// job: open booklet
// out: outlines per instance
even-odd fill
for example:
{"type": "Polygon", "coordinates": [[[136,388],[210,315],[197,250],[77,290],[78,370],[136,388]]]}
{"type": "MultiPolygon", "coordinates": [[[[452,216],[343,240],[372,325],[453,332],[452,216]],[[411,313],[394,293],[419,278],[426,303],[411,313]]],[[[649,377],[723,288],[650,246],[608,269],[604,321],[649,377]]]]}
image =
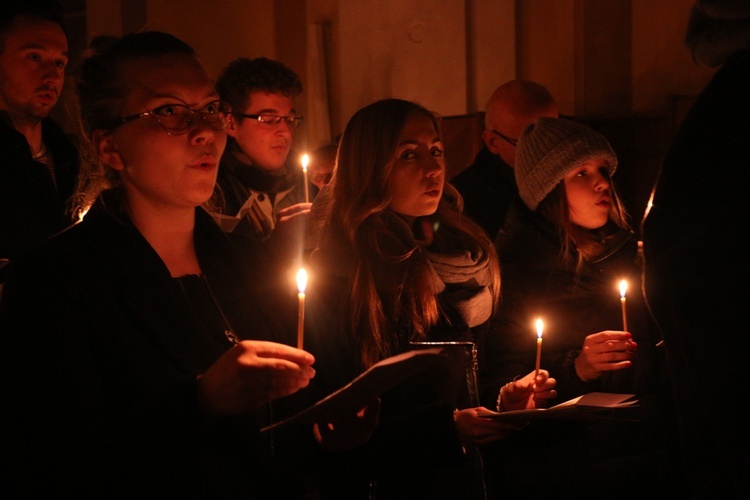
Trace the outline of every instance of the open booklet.
{"type": "Polygon", "coordinates": [[[291,417],[263,428],[261,432],[282,428],[294,424],[311,424],[323,421],[332,416],[347,412],[356,412],[362,409],[375,398],[426,368],[436,363],[448,363],[449,359],[444,353],[442,348],[431,348],[410,351],[384,359],[371,367],[340,389],[323,398],[313,405],[291,417]]]}
{"type": "Polygon", "coordinates": [[[602,419],[625,420],[639,420],[639,406],[634,394],[592,392],[572,399],[565,402],[549,408],[542,408],[499,412],[483,411],[478,416],[498,421],[519,422],[545,419],[570,420],[595,420],[602,419]]]}

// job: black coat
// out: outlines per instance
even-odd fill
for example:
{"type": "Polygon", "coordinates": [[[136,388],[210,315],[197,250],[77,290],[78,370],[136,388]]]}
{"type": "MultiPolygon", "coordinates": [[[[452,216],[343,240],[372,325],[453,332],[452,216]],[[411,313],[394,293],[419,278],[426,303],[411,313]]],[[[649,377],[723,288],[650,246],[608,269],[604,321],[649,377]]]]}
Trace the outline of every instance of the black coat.
{"type": "Polygon", "coordinates": [[[464,203],[464,213],[481,226],[487,233],[491,240],[495,238],[498,232],[503,225],[507,211],[519,196],[515,180],[513,168],[508,165],[498,156],[490,152],[485,146],[479,152],[471,165],[452,178],[450,182],[462,195],[464,203]]]}
{"type": "Polygon", "coordinates": [[[250,159],[241,152],[235,140],[230,138],[226,150],[222,156],[217,178],[216,192],[220,211],[214,215],[225,230],[239,233],[258,240],[264,240],[270,236],[275,228],[279,211],[296,204],[305,202],[305,184],[307,177],[302,175],[302,169],[294,165],[291,152],[287,165],[278,172],[272,174],[250,163],[250,159]],[[235,227],[233,223],[244,205],[244,216],[235,227]],[[254,199],[254,208],[248,211],[250,201],[254,199]],[[221,220],[229,217],[229,220],[221,220]]]}
{"type": "Polygon", "coordinates": [[[74,192],[79,163],[78,151],[59,127],[50,119],[42,120],[42,138],[53,158],[55,167],[55,184],[46,165],[33,160],[26,138],[0,116],[0,258],[12,258],[72,224],[72,218],[67,211],[67,204],[74,192]]]}
{"type": "Polygon", "coordinates": [[[535,318],[540,317],[544,322],[541,367],[548,370],[557,381],[558,397],[552,405],[591,391],[639,393],[635,378],[638,358],[633,368],[607,373],[598,380],[585,383],[577,377],[573,362],[582,348],[585,337],[603,330],[623,330],[619,284],[622,279],[627,280],[629,291],[627,295],[628,329],[641,348],[638,352],[647,352],[656,341],[652,339],[640,290],[640,269],[637,259],[637,241],[632,234],[621,236],[598,259],[585,263],[577,277],[574,265],[561,262],[559,238],[548,222],[519,203],[509,213],[508,232],[501,235],[496,242],[502,270],[502,303],[493,321],[492,332],[487,336],[486,367],[491,384],[483,402],[492,406],[500,386],[518,376],[526,375],[535,368],[536,342],[535,318]]]}
{"type": "Polygon", "coordinates": [[[535,422],[485,450],[490,469],[489,476],[500,482],[499,498],[528,498],[551,494],[561,498],[595,498],[606,488],[610,498],[632,498],[647,492],[658,494],[673,485],[665,471],[670,460],[662,458],[669,444],[666,432],[672,426],[658,351],[641,295],[637,242],[632,234],[613,227],[614,236],[601,257],[585,263],[577,277],[574,264],[566,264],[561,260],[559,239],[549,222],[518,203],[508,213],[506,229],[499,237],[497,243],[502,275],[502,296],[500,308],[486,337],[486,349],[480,352],[480,381],[485,405],[494,409],[500,387],[517,376],[524,376],[534,370],[536,355],[535,318],[540,317],[545,322],[540,366],[557,380],[558,397],[550,402],[551,406],[589,392],[633,393],[639,397],[642,422],[575,422],[557,421],[535,422]],[[605,373],[596,381],[584,382],[576,375],[574,361],[582,348],[585,337],[603,330],[623,330],[619,286],[621,279],[628,280],[627,307],[628,328],[638,345],[632,367],[605,373]],[[615,488],[607,471],[616,471],[629,477],[627,486],[615,488]],[[538,468],[539,474],[533,481],[517,482],[516,477],[531,468],[538,468]]]}
{"type": "Polygon", "coordinates": [[[644,220],[645,290],[648,303],[664,337],[669,369],[673,379],[686,472],[695,498],[746,498],[750,489],[750,433],[747,424],[745,399],[742,395],[750,353],[750,329],[747,325],[750,274],[747,214],[750,208],[745,180],[750,159],[750,50],[732,56],[715,75],[686,116],[665,158],[649,212],[644,220]]]}
{"type": "MultiPolygon", "coordinates": [[[[475,455],[466,452],[462,446],[453,420],[453,411],[464,399],[461,394],[465,389],[463,358],[455,365],[436,364],[381,395],[381,409],[378,424],[368,443],[351,451],[321,454],[318,463],[323,497],[350,500],[369,498],[385,499],[398,498],[469,499],[482,498],[483,486],[475,455]]],[[[348,326],[347,298],[354,267],[353,253],[342,234],[332,230],[333,224],[327,226],[320,244],[311,258],[312,272],[307,302],[305,346],[316,358],[316,376],[310,388],[321,396],[344,386],[363,371],[356,339],[359,334],[348,326]]],[[[436,324],[427,334],[427,341],[473,341],[472,331],[455,311],[450,312],[448,302],[442,302],[451,319],[436,324]]],[[[382,262],[374,271],[380,296],[393,297],[396,289],[401,286],[393,262],[382,262]]],[[[394,354],[411,350],[412,326],[391,321],[391,335],[398,338],[394,354]]],[[[392,321],[393,305],[385,303],[385,316],[392,321]]],[[[405,245],[412,243],[398,241],[390,244],[405,245]]]]}
{"type": "MultiPolygon", "coordinates": [[[[12,491],[68,492],[76,496],[159,495],[184,498],[240,496],[265,499],[274,482],[267,439],[257,429],[268,421],[268,408],[260,410],[254,418],[223,420],[209,427],[200,421],[196,396],[196,378],[232,345],[223,334],[224,324],[201,326],[205,316],[195,312],[157,254],[131,223],[118,221],[104,211],[93,209],[82,222],[13,261],[0,304],[0,338],[2,409],[2,471],[15,481],[2,481],[12,491]]],[[[287,328],[282,319],[295,316],[284,309],[286,303],[264,272],[274,273],[273,260],[258,246],[248,246],[222,233],[206,213],[198,208],[195,234],[196,250],[206,280],[238,337],[293,343],[294,327],[287,328]]]]}

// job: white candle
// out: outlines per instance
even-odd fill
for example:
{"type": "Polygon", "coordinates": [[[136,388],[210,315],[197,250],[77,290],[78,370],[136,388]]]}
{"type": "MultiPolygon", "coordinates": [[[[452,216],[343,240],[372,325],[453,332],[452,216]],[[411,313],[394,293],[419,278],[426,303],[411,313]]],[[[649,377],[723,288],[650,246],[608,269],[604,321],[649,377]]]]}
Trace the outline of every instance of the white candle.
{"type": "Polygon", "coordinates": [[[544,328],[543,321],[538,317],[536,321],[537,341],[536,359],[535,370],[535,380],[539,373],[541,357],[542,340],[543,328],[544,328]]]}
{"type": "Polygon", "coordinates": [[[628,330],[627,322],[626,303],[626,293],[628,285],[627,280],[621,280],[619,286],[621,299],[622,318],[623,328],[624,332],[628,330]]]}
{"type": "Polygon", "coordinates": [[[304,178],[305,196],[305,202],[309,204],[309,189],[308,182],[307,167],[309,162],[309,158],[308,154],[303,154],[301,158],[301,162],[303,171],[304,178]]]}
{"type": "Polygon", "coordinates": [[[305,268],[300,268],[296,276],[298,288],[298,297],[299,301],[298,318],[297,341],[297,348],[302,349],[303,347],[304,324],[305,296],[305,291],[308,277],[305,268]]]}

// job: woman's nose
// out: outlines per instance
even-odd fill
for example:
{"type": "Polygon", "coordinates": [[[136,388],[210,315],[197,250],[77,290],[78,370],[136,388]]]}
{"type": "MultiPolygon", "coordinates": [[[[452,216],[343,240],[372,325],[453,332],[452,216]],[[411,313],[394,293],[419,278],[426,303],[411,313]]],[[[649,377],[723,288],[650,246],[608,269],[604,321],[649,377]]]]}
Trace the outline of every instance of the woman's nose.
{"type": "Polygon", "coordinates": [[[427,177],[434,177],[440,175],[444,171],[444,167],[441,161],[431,155],[430,156],[426,163],[425,169],[427,177]]]}
{"type": "Polygon", "coordinates": [[[610,186],[610,179],[609,174],[605,172],[600,171],[595,174],[594,179],[594,189],[597,191],[602,191],[608,189],[610,186]]]}
{"type": "Polygon", "coordinates": [[[195,119],[191,125],[191,128],[189,132],[191,141],[197,144],[201,144],[213,142],[216,133],[226,133],[225,130],[218,130],[212,126],[206,121],[202,119],[195,119]]]}

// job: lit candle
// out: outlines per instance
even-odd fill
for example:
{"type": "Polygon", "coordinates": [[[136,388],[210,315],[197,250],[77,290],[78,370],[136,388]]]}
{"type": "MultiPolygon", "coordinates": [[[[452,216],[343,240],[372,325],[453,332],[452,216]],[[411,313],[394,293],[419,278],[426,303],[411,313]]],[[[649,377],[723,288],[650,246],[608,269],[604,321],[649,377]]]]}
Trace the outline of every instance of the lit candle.
{"type": "Polygon", "coordinates": [[[628,330],[627,322],[626,303],[626,293],[628,285],[626,280],[621,280],[619,286],[621,299],[622,318],[623,328],[624,332],[628,330]]]}
{"type": "Polygon", "coordinates": [[[543,326],[544,328],[543,322],[539,317],[536,321],[537,341],[536,359],[535,370],[535,381],[539,374],[541,355],[542,342],[543,326]]]}
{"type": "Polygon", "coordinates": [[[307,167],[309,162],[309,158],[308,154],[303,154],[301,158],[301,162],[303,171],[304,178],[305,196],[305,202],[309,204],[309,189],[308,182],[307,167]]]}
{"type": "Polygon", "coordinates": [[[296,276],[299,294],[298,295],[299,303],[298,318],[297,341],[297,348],[302,349],[303,345],[304,320],[305,298],[305,292],[307,281],[307,273],[304,268],[300,268],[296,276]]]}

